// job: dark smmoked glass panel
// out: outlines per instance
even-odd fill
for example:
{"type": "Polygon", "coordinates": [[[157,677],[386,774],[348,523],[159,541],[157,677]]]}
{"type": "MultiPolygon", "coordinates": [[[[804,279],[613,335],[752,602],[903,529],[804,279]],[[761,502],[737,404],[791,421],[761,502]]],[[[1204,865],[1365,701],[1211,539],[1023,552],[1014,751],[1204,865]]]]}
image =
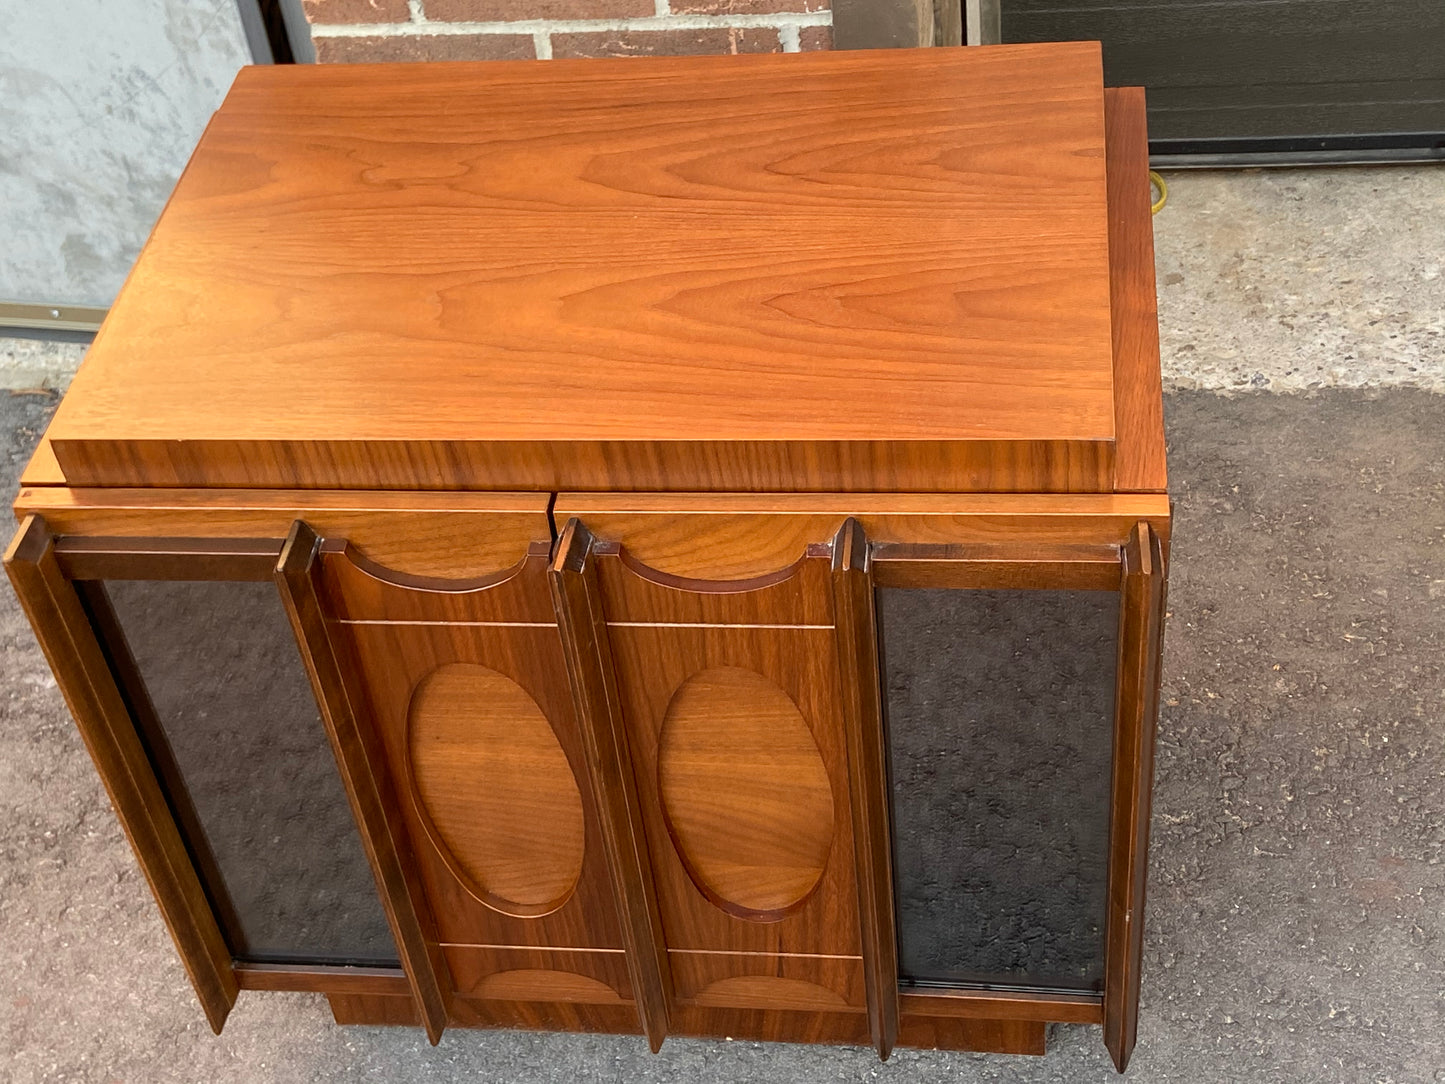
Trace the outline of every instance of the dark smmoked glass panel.
{"type": "Polygon", "coordinates": [[[1117,593],[1067,590],[965,590],[882,588],[877,593],[889,742],[901,980],[912,985],[986,985],[1096,991],[1102,987],[1112,744],[1119,611],[1117,593]]]}
{"type": "Polygon", "coordinates": [[[83,585],[92,612],[234,956],[246,962],[391,966],[400,962],[323,725],[277,590],[270,582],[113,580],[83,585]]]}

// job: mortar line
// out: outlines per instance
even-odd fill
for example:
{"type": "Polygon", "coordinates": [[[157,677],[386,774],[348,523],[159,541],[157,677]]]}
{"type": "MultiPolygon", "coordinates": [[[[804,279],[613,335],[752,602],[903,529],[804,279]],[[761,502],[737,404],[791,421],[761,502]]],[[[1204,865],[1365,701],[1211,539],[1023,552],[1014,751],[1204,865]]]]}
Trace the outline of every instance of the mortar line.
{"type": "Polygon", "coordinates": [[[579,19],[561,20],[531,19],[512,21],[459,22],[417,22],[378,24],[344,24],[316,25],[311,28],[314,37],[342,38],[346,37],[457,36],[461,35],[563,33],[598,31],[699,30],[718,28],[754,29],[774,29],[831,26],[833,12],[826,10],[812,13],[793,12],[750,14],[643,16],[613,19],[579,19]]]}

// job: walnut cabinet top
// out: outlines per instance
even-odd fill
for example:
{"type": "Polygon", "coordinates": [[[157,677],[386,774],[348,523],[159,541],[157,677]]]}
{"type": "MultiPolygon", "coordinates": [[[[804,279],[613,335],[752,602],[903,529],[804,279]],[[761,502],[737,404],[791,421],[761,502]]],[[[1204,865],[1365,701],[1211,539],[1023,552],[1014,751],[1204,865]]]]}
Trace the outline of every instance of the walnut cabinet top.
{"type": "Polygon", "coordinates": [[[1115,492],[1164,489],[1143,96],[1104,91],[1096,43],[769,56],[244,69],[208,128],[25,477],[26,484],[528,490],[938,491],[1115,492]]]}

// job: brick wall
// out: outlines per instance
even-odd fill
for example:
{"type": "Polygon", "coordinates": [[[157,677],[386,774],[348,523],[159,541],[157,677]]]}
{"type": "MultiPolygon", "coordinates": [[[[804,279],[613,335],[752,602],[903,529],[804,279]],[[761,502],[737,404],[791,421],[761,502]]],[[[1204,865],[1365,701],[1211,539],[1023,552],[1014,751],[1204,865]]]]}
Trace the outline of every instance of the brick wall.
{"type": "Polygon", "coordinates": [[[513,59],[806,51],[831,47],[831,0],[304,0],[319,62],[356,62],[409,60],[513,59]]]}

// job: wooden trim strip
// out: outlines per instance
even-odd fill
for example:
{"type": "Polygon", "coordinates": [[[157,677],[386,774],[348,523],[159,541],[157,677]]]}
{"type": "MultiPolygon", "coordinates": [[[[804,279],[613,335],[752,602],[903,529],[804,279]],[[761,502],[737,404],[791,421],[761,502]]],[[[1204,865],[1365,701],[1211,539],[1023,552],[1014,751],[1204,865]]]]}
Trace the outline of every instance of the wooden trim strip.
{"type": "Polygon", "coordinates": [[[927,991],[903,990],[900,995],[902,1012],[909,1015],[943,1017],[958,1019],[1003,1019],[1069,1023],[1100,1024],[1103,1019],[1102,999],[1098,996],[1085,994],[1008,993],[979,990],[931,990],[927,991]]]}
{"type": "Polygon", "coordinates": [[[1167,481],[1150,185],[1148,140],[1144,89],[1139,86],[1104,90],[1112,339],[1114,363],[1115,439],[1114,489],[1119,492],[1165,492],[1167,481]]]}
{"type": "Polygon", "coordinates": [[[40,516],[28,516],[4,556],[5,568],[79,729],[160,910],[212,1030],[219,1034],[239,991],[231,955],[120,692],[79,597],[59,565],[53,539],[40,516]]]}
{"type": "Polygon", "coordinates": [[[881,587],[968,589],[1066,589],[1118,591],[1120,550],[1114,546],[1080,546],[1063,544],[973,545],[883,543],[873,546],[871,566],[874,582],[881,587]]]}
{"type": "Polygon", "coordinates": [[[117,579],[183,581],[239,581],[268,582],[283,539],[245,538],[227,539],[207,538],[97,537],[74,535],[57,537],[54,543],[56,559],[68,579],[117,579]]]}
{"type": "Polygon", "coordinates": [[[1114,774],[1111,813],[1103,1019],[1105,1043],[1119,1071],[1124,1072],[1136,1041],[1144,917],[1147,859],[1165,593],[1165,571],[1160,540],[1147,523],[1139,523],[1124,552],[1114,742],[1114,774]]]}
{"type": "Polygon", "coordinates": [[[888,754],[883,720],[874,591],[865,533],[856,519],[848,518],[833,543],[833,587],[837,646],[843,690],[843,718],[847,750],[865,987],[871,1037],[881,1059],[886,1061],[897,1039],[899,1023],[898,966],[891,855],[888,754]]]}
{"type": "Polygon", "coordinates": [[[398,836],[403,820],[387,801],[391,793],[380,773],[385,762],[352,707],[342,665],[328,631],[317,584],[319,538],[304,522],[297,520],[275,566],[275,576],[335,754],[339,768],[416,1006],[432,1044],[438,1043],[449,1015],[450,975],[421,885],[419,873],[409,859],[410,853],[398,836]]]}
{"type": "Polygon", "coordinates": [[[559,538],[549,575],[575,707],[611,870],[630,977],[641,1027],[654,1053],[659,1050],[668,1032],[673,1000],[672,979],[640,805],[612,665],[595,563],[592,559],[593,537],[576,518],[569,521],[559,538]]]}
{"type": "Polygon", "coordinates": [[[410,983],[403,969],[371,967],[328,967],[312,965],[263,964],[237,962],[234,970],[239,987],[244,990],[295,992],[314,992],[345,995],[360,995],[367,994],[405,997],[410,1005],[412,998],[410,983]]]}

